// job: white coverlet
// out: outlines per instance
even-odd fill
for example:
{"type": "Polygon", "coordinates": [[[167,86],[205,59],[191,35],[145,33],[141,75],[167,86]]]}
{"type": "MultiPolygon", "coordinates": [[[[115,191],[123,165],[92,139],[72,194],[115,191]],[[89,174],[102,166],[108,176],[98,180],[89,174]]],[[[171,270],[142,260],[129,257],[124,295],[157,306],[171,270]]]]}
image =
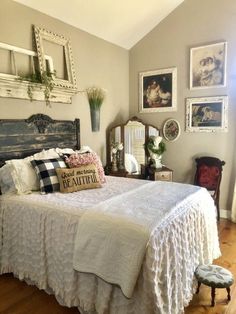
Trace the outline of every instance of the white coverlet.
{"type": "MultiPolygon", "coordinates": [[[[87,190],[65,195],[60,193],[44,195],[36,194],[27,195],[1,196],[0,201],[0,259],[1,273],[12,272],[21,279],[29,279],[40,288],[53,292],[59,302],[67,306],[77,306],[82,313],[117,314],[150,314],[154,313],[169,314],[176,314],[183,313],[185,307],[192,298],[193,290],[193,274],[196,267],[199,263],[209,263],[220,255],[215,215],[215,210],[213,202],[206,190],[202,189],[197,192],[193,202],[186,202],[186,209],[182,213],[165,220],[165,224],[160,224],[160,228],[154,229],[148,242],[142,267],[131,299],[126,298],[119,287],[106,282],[94,275],[78,272],[73,269],[73,254],[75,239],[80,219],[86,210],[119,194],[136,189],[138,186],[150,184],[148,181],[111,177],[107,177],[107,182],[102,189],[87,190]]],[[[147,198],[146,209],[151,205],[150,193],[147,198]]],[[[163,183],[163,191],[169,188],[169,183],[163,183]]],[[[155,195],[156,202],[161,202],[161,195],[155,195]]],[[[134,209],[137,204],[134,199],[134,209]]]]}
{"type": "Polygon", "coordinates": [[[75,249],[73,263],[75,269],[79,271],[95,274],[110,283],[116,284],[120,286],[122,291],[126,297],[131,298],[141,267],[144,257],[148,241],[155,228],[161,229],[165,228],[168,221],[181,215],[188,210],[189,206],[193,206],[198,207],[198,199],[204,196],[202,192],[201,188],[189,185],[174,183],[164,183],[160,181],[147,184],[109,199],[86,211],[80,220],[75,242],[75,249]]]}

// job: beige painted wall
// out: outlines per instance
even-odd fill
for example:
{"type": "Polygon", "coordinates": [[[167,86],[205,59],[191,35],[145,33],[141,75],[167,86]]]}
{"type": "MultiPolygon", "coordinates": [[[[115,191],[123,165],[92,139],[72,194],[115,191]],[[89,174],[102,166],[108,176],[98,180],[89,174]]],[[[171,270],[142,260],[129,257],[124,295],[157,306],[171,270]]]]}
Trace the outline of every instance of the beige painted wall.
{"type": "Polygon", "coordinates": [[[217,0],[185,0],[185,2],[181,5],[150,33],[130,50],[130,115],[137,115],[144,120],[161,128],[166,118],[176,118],[180,123],[182,131],[180,138],[175,142],[167,144],[167,150],[164,155],[164,163],[174,170],[174,181],[183,182],[192,182],[195,170],[194,157],[201,155],[209,155],[218,157],[226,162],[223,174],[221,199],[220,203],[221,209],[230,209],[232,199],[233,183],[235,179],[235,138],[236,128],[235,124],[236,114],[236,42],[235,38],[236,20],[236,0],[230,0],[223,1],[217,0]],[[195,47],[226,40],[228,44],[227,73],[227,88],[214,88],[202,90],[189,91],[189,65],[190,47],[195,47]],[[177,95],[177,112],[144,114],[138,114],[138,72],[165,68],[173,66],[177,67],[177,95]],[[185,98],[190,97],[212,96],[215,95],[229,95],[229,129],[228,133],[185,133],[185,98]]]}
{"type": "Polygon", "coordinates": [[[79,90],[83,90],[87,87],[95,85],[105,88],[108,91],[106,99],[101,109],[101,127],[100,132],[91,132],[89,105],[84,94],[78,94],[73,97],[72,104],[52,104],[52,108],[47,108],[44,102],[40,102],[6,98],[0,98],[0,118],[28,118],[31,114],[38,113],[42,113],[47,114],[55,119],[68,119],[80,118],[81,122],[81,141],[82,145],[88,145],[100,154],[104,164],[106,160],[105,156],[106,134],[107,127],[115,120],[118,122],[128,119],[129,108],[128,104],[129,100],[129,53],[128,51],[68,25],[48,16],[9,0],[0,0],[0,42],[6,43],[16,46],[32,50],[32,25],[34,24],[63,35],[71,40],[72,49],[79,90]]]}

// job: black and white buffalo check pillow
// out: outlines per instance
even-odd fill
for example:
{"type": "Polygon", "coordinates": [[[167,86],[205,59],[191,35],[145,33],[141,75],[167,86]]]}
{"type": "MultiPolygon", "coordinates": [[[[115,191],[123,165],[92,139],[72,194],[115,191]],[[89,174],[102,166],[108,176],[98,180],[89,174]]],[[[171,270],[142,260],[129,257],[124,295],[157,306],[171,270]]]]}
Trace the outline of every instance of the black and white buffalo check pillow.
{"type": "Polygon", "coordinates": [[[57,191],[59,191],[60,187],[55,168],[67,168],[67,167],[64,161],[60,158],[53,158],[55,159],[36,160],[32,160],[31,163],[35,170],[39,179],[41,194],[50,193],[57,191]]]}

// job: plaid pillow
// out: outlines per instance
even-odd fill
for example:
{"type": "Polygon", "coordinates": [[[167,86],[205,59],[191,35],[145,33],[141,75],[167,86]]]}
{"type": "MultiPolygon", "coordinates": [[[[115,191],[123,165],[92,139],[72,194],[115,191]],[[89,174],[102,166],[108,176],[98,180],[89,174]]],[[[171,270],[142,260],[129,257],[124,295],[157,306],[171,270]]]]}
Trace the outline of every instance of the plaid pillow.
{"type": "Polygon", "coordinates": [[[41,193],[43,194],[55,192],[60,190],[60,186],[58,180],[56,172],[56,168],[66,168],[66,165],[64,161],[60,158],[53,158],[55,159],[36,160],[32,160],[31,163],[35,170],[39,180],[41,193]]]}

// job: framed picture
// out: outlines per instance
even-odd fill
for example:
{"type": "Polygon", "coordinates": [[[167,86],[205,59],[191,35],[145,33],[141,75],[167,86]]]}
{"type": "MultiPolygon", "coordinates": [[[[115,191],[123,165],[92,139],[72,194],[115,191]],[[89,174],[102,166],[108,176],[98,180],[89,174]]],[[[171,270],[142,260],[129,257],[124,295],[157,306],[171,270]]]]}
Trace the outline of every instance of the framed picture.
{"type": "Polygon", "coordinates": [[[174,119],[167,119],[169,120],[165,121],[163,128],[163,135],[165,139],[169,141],[173,141],[177,140],[180,135],[181,129],[180,130],[180,125],[178,121],[174,119]]]}
{"type": "Polygon", "coordinates": [[[217,96],[219,97],[196,98],[188,98],[186,102],[186,132],[215,132],[219,131],[222,132],[226,132],[228,128],[228,116],[227,118],[228,110],[228,96],[217,96]]]}
{"type": "Polygon", "coordinates": [[[177,68],[168,68],[166,69],[157,70],[153,71],[143,72],[139,74],[139,112],[143,113],[158,112],[176,111],[177,83],[177,68]]]}
{"type": "Polygon", "coordinates": [[[226,86],[226,65],[227,43],[225,42],[218,43],[199,47],[191,48],[190,53],[190,89],[195,89],[215,87],[221,87],[226,86]]]}

